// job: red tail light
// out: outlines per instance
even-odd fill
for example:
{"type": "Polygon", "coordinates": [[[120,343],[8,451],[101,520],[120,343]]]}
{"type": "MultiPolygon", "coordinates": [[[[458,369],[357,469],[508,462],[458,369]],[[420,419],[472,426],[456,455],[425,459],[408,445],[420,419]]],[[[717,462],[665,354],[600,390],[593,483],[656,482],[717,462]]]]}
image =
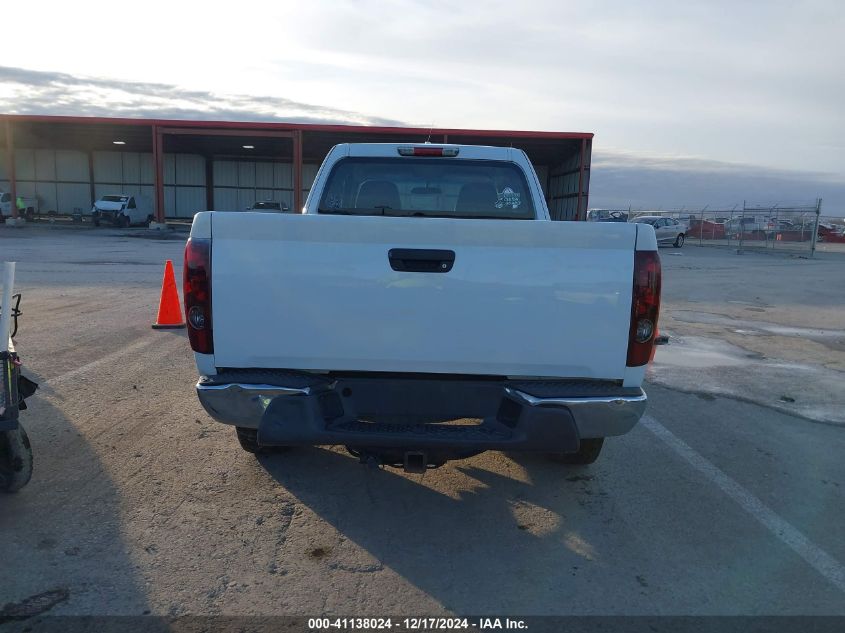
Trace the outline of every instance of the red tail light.
{"type": "Polygon", "coordinates": [[[661,266],[657,251],[636,251],[634,257],[634,268],[632,306],[627,357],[627,366],[635,367],[647,364],[651,355],[657,330],[661,288],[661,266]]]}
{"type": "Polygon", "coordinates": [[[211,240],[190,238],[186,244],[183,274],[183,292],[188,333],[191,346],[195,352],[208,354],[213,353],[213,338],[211,304],[211,240]]]}

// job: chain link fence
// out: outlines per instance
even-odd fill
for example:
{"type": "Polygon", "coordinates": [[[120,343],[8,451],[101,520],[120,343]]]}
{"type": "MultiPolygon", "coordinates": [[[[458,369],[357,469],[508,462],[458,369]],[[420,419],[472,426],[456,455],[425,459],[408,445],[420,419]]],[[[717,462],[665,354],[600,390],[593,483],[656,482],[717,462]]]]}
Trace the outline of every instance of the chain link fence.
{"type": "Polygon", "coordinates": [[[782,251],[810,257],[818,250],[825,250],[845,252],[845,219],[821,216],[821,198],[811,203],[786,205],[753,205],[746,202],[731,208],[716,209],[705,207],[701,209],[643,210],[596,210],[591,218],[597,221],[631,221],[640,216],[653,216],[668,217],[678,221],[685,232],[685,244],[731,248],[743,251],[782,251]]]}

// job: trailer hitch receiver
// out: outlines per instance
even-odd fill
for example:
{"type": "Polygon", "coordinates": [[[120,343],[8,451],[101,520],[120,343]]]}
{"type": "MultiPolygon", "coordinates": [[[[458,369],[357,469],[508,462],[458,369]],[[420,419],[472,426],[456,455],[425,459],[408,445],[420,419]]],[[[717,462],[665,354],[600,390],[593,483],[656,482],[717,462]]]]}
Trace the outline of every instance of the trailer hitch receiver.
{"type": "Polygon", "coordinates": [[[428,461],[426,453],[421,451],[408,451],[404,453],[403,468],[405,472],[419,474],[424,473],[427,469],[428,461]]]}

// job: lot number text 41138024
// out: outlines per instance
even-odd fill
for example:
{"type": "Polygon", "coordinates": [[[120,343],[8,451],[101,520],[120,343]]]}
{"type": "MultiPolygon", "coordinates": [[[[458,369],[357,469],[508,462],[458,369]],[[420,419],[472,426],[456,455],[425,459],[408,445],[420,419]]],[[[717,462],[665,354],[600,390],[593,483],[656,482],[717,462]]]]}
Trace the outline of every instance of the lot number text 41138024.
{"type": "Polygon", "coordinates": [[[365,631],[390,630],[396,629],[397,633],[404,631],[469,630],[524,630],[528,628],[526,622],[518,619],[502,618],[476,618],[411,617],[407,618],[312,618],[308,620],[308,627],[310,631],[350,630],[365,631]]]}

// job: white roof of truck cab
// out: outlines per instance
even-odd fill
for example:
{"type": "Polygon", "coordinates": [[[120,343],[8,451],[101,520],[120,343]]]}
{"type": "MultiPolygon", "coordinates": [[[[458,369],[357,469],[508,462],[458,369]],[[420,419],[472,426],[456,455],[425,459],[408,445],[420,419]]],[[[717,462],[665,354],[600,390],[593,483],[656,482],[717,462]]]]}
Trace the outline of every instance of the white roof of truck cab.
{"type": "Polygon", "coordinates": [[[458,150],[458,155],[454,158],[463,159],[514,161],[514,153],[522,154],[522,151],[507,147],[503,147],[434,143],[420,143],[408,142],[406,143],[353,143],[341,144],[335,147],[333,151],[340,151],[344,156],[361,157],[397,157],[399,147],[409,147],[454,148],[458,150]]]}

